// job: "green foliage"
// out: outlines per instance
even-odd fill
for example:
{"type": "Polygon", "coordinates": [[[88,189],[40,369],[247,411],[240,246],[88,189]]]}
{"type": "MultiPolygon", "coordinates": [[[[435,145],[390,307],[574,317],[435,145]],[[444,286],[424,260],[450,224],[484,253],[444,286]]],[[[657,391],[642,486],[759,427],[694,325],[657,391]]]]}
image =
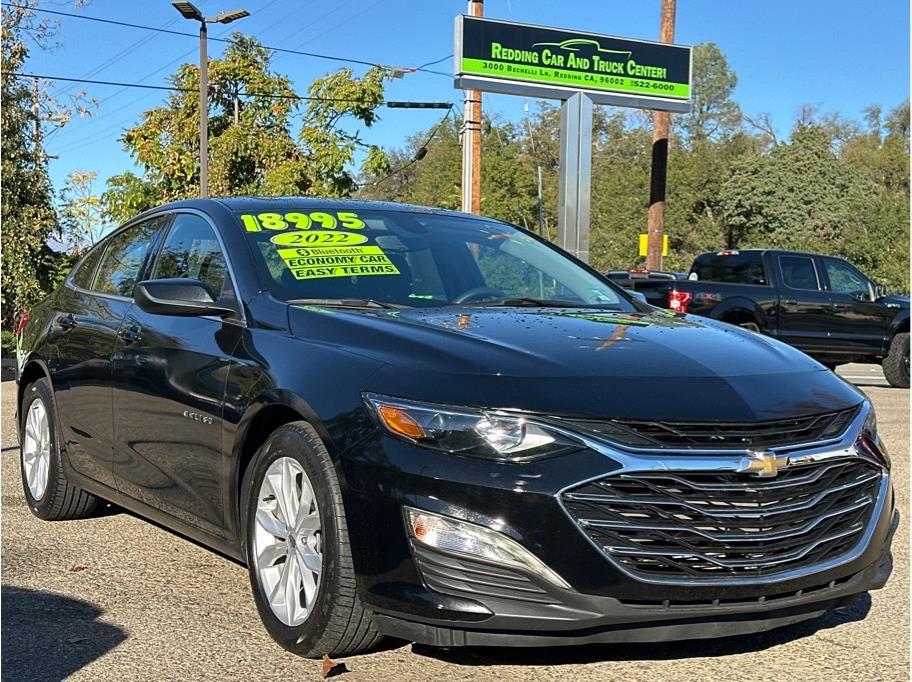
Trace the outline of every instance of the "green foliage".
{"type": "Polygon", "coordinates": [[[2,330],[0,333],[0,355],[4,358],[15,358],[17,345],[15,335],[12,331],[6,330],[2,330]]]}
{"type": "Polygon", "coordinates": [[[691,111],[680,118],[680,127],[685,138],[692,145],[711,140],[725,139],[738,131],[741,121],[740,107],[731,99],[738,78],[730,67],[724,55],[715,43],[703,43],[693,47],[693,72],[692,85],[694,93],[692,101],[691,111]]]}
{"type": "Polygon", "coordinates": [[[28,309],[47,292],[53,257],[46,240],[57,231],[57,217],[53,206],[52,191],[47,171],[47,159],[41,144],[41,122],[53,104],[42,91],[38,92],[37,109],[33,109],[35,98],[26,81],[10,75],[21,70],[29,55],[28,40],[42,45],[51,37],[54,27],[36,19],[32,7],[38,3],[34,1],[2,8],[2,72],[0,76],[0,98],[3,104],[0,113],[0,156],[2,160],[2,200],[0,210],[3,285],[0,300],[2,323],[7,328],[21,312],[28,309]]]}
{"type": "Polygon", "coordinates": [[[101,197],[93,192],[94,184],[97,174],[89,171],[79,170],[69,174],[61,194],[62,206],[60,212],[60,238],[73,251],[78,253],[95,244],[104,234],[109,226],[109,221],[101,197]]]}
{"type": "MultiPolygon", "coordinates": [[[[341,127],[349,119],[368,127],[377,120],[377,108],[382,101],[387,70],[375,66],[359,78],[346,68],[315,81],[308,90],[311,98],[303,109],[303,121],[296,137],[292,131],[292,115],[302,108],[289,78],[270,71],[272,53],[252,38],[235,32],[221,59],[210,60],[209,163],[209,191],[214,196],[246,195],[294,195],[347,196],[357,187],[349,169],[358,151],[365,150],[364,172],[381,172],[389,166],[383,150],[364,144],[358,135],[341,127]]],[[[144,113],[139,124],[125,132],[122,142],[143,169],[143,178],[128,172],[110,179],[102,198],[111,219],[118,222],[160,203],[199,195],[199,69],[192,65],[183,65],[170,80],[180,91],[170,95],[165,103],[144,113]]]]}
{"type": "Polygon", "coordinates": [[[132,217],[163,202],[161,188],[149,181],[143,179],[130,172],[126,172],[120,175],[114,176],[105,181],[108,189],[101,196],[106,216],[115,224],[123,223],[132,217]]]}

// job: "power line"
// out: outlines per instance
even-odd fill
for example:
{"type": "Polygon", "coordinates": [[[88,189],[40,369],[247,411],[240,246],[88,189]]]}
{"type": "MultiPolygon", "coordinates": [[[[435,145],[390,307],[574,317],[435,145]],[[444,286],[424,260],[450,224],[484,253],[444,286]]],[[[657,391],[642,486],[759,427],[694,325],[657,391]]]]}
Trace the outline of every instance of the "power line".
{"type": "MultiPolygon", "coordinates": [[[[143,30],[153,31],[186,37],[199,38],[196,34],[169,29],[73,13],[34,7],[4,1],[0,4],[7,7],[23,9],[54,15],[74,18],[101,23],[143,30]]],[[[357,59],[271,46],[263,45],[264,48],[275,52],[292,54],[346,63],[357,64],[372,67],[388,68],[388,65],[357,59]]],[[[419,67],[416,71],[452,77],[448,74],[419,67]]],[[[230,38],[209,37],[210,41],[226,43],[232,43],[230,38]]]]}
{"type": "MultiPolygon", "coordinates": [[[[109,86],[183,92],[197,92],[197,88],[182,88],[175,86],[153,85],[149,84],[64,77],[43,75],[27,73],[12,73],[8,75],[20,78],[35,78],[47,80],[84,83],[109,86]]],[[[289,95],[241,91],[236,94],[240,96],[290,100],[339,102],[359,104],[370,103],[363,99],[289,95]]],[[[423,102],[389,101],[384,100],[377,103],[392,108],[450,108],[454,105],[449,102],[423,102]]]]}
{"type": "Polygon", "coordinates": [[[381,184],[390,178],[404,171],[425,157],[427,153],[427,146],[434,138],[452,112],[452,107],[446,111],[443,117],[431,132],[425,142],[420,146],[411,160],[398,168],[393,170],[381,179],[370,183],[366,183],[358,185],[358,189],[377,186],[381,184]]]}

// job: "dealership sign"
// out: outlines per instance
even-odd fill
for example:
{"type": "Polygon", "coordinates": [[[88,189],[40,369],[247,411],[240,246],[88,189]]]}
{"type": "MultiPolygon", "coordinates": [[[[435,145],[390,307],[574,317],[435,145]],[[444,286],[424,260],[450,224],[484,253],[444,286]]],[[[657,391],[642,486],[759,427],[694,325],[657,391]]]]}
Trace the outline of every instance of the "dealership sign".
{"type": "Polygon", "coordinates": [[[594,103],[678,112],[688,112],[691,95],[691,51],[690,47],[507,22],[471,16],[459,16],[456,20],[455,57],[456,87],[542,98],[567,99],[577,92],[585,92],[594,103]]]}

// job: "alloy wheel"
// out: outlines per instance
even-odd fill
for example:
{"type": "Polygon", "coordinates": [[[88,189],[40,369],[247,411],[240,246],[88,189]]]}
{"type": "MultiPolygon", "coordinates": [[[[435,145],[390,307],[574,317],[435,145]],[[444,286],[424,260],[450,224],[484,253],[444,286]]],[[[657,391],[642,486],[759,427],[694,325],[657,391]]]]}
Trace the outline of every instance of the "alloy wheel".
{"type": "Polygon", "coordinates": [[[310,613],[317,596],[323,564],[321,520],[312,485],[301,464],[293,458],[283,457],[273,462],[266,471],[257,496],[253,545],[256,573],[261,587],[275,616],[287,626],[297,626],[304,622],[310,613]]]}
{"type": "Polygon", "coordinates": [[[30,493],[34,500],[40,500],[44,495],[48,485],[50,462],[50,430],[47,410],[42,400],[38,398],[31,403],[26,418],[22,448],[22,461],[26,482],[30,493]]]}

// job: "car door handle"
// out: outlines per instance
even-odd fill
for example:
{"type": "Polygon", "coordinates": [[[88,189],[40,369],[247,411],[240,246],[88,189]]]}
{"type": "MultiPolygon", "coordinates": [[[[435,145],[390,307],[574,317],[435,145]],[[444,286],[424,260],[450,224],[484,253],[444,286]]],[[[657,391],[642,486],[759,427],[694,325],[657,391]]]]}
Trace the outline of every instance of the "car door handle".
{"type": "Polygon", "coordinates": [[[790,305],[797,305],[798,301],[797,300],[789,299],[784,299],[781,301],[783,304],[790,305]]]}
{"type": "Polygon", "coordinates": [[[118,335],[124,343],[131,344],[140,341],[142,337],[137,328],[122,328],[118,331],[118,335]]]}
{"type": "Polygon", "coordinates": [[[79,325],[77,321],[72,314],[68,314],[57,319],[57,323],[61,328],[66,329],[70,329],[79,325]]]}

